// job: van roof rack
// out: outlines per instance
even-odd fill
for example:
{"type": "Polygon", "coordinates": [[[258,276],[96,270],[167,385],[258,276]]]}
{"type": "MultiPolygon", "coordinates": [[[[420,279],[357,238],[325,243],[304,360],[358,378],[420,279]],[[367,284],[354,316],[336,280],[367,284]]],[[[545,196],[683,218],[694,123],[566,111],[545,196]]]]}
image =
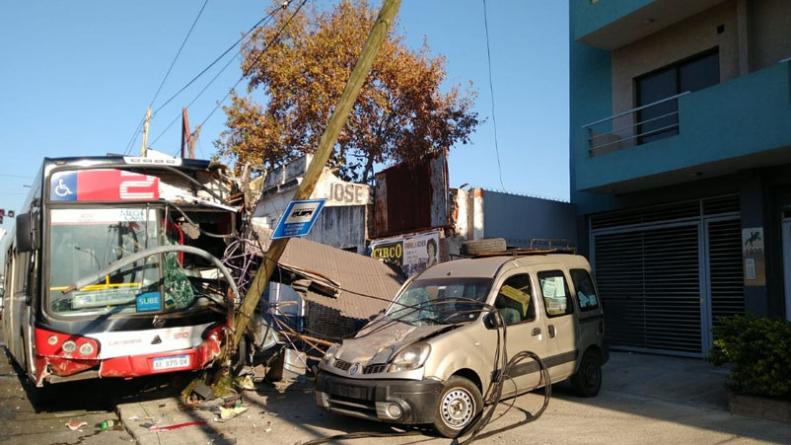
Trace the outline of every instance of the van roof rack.
{"type": "Polygon", "coordinates": [[[492,257],[497,256],[523,256],[534,255],[557,254],[576,254],[576,249],[572,247],[557,247],[555,248],[511,248],[501,251],[496,251],[482,252],[468,256],[471,258],[492,257]]]}

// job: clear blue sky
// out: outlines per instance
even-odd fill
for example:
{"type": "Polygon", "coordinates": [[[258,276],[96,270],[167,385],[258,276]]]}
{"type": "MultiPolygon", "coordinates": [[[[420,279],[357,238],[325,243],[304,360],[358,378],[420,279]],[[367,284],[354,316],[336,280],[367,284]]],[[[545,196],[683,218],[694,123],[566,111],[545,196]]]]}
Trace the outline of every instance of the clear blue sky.
{"type": "MultiPolygon", "coordinates": [[[[0,208],[15,209],[21,204],[29,184],[43,157],[98,155],[110,152],[122,152],[203,0],[77,1],[44,1],[4,2],[0,15],[0,187],[0,208]]],[[[568,2],[560,0],[488,0],[496,110],[504,184],[509,192],[568,199],[568,2]]],[[[433,53],[447,56],[448,84],[472,81],[479,94],[475,109],[488,121],[477,129],[470,144],[453,148],[450,158],[451,186],[468,184],[500,190],[494,146],[481,0],[403,0],[398,25],[410,46],[418,48],[426,38],[433,53]]],[[[258,20],[269,7],[269,0],[210,0],[160,96],[159,103],[171,95],[258,20]]],[[[189,110],[193,125],[204,118],[215,103],[240,76],[238,64],[234,63],[189,110]]],[[[150,140],[157,136],[213,75],[213,70],[153,119],[150,140]]],[[[203,129],[197,154],[207,157],[213,153],[212,142],[224,127],[224,114],[218,111],[203,129]]],[[[168,152],[177,151],[180,135],[177,123],[154,146],[168,152]]],[[[330,7],[336,0],[311,0],[321,7],[330,7]]]]}

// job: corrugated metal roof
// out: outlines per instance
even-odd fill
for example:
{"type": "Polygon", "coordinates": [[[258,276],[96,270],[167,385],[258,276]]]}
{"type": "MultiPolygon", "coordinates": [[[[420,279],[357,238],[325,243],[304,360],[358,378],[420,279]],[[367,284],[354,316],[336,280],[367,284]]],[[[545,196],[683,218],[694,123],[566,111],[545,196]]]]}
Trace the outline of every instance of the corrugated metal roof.
{"type": "Polygon", "coordinates": [[[401,278],[389,267],[378,260],[300,238],[295,238],[290,240],[279,262],[283,266],[317,274],[339,284],[342,289],[335,298],[308,291],[303,297],[308,300],[338,310],[343,316],[361,319],[366,319],[387,307],[402,284],[401,278]],[[375,296],[387,300],[383,301],[354,294],[356,293],[375,296]]]}

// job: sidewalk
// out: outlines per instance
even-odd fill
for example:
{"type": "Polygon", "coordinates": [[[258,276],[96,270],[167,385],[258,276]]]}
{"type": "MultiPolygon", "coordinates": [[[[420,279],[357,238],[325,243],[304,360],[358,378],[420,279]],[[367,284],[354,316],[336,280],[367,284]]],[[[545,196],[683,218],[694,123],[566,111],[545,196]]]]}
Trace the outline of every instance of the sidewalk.
{"type": "MultiPolygon", "coordinates": [[[[734,444],[749,443],[791,443],[791,425],[731,415],[727,410],[724,386],[725,372],[699,360],[683,359],[613,352],[611,360],[604,369],[605,383],[600,396],[590,399],[577,398],[561,385],[556,387],[549,407],[542,418],[531,424],[513,427],[525,419],[525,412],[537,410],[542,396],[531,394],[518,398],[513,409],[488,427],[479,443],[512,444],[533,443],[556,444],[630,444],[650,441],[654,443],[734,444]]],[[[220,444],[297,444],[317,437],[348,432],[370,431],[385,432],[389,429],[383,424],[339,416],[324,412],[315,407],[310,384],[294,384],[287,387],[261,384],[256,391],[246,391],[243,400],[249,411],[225,422],[218,422],[210,412],[180,409],[176,398],[118,405],[119,414],[126,427],[141,445],[166,443],[170,445],[203,443],[220,444]],[[155,433],[141,426],[147,421],[167,425],[203,419],[207,425],[155,433]]],[[[377,443],[392,444],[422,443],[447,445],[448,439],[412,436],[377,439],[377,443]]],[[[341,443],[362,444],[366,440],[349,440],[341,443]]]]}

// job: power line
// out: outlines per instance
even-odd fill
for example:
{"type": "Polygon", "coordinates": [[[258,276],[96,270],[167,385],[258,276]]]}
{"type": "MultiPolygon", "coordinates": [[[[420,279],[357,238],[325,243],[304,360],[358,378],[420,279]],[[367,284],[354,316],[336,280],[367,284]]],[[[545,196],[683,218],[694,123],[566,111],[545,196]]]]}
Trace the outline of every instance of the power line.
{"type": "MultiPolygon", "coordinates": [[[[198,100],[226,69],[238,58],[239,54],[231,58],[206,84],[186,106],[187,110],[198,100]]],[[[182,113],[178,112],[158,135],[154,139],[151,144],[153,146],[163,135],[167,133],[170,128],[182,117],[182,113]]]]}
{"type": "Polygon", "coordinates": [[[148,105],[152,107],[162,89],[177,60],[180,55],[197,23],[203,12],[209,0],[205,0],[193,22],[189,29],[180,46],[165,75],[160,84],[154,96],[148,105]]]}
{"type": "Polygon", "coordinates": [[[492,75],[492,69],[490,45],[487,10],[486,0],[482,0],[483,4],[484,20],[488,67],[488,75],[491,103],[491,109],[494,134],[495,147],[498,170],[499,182],[504,192],[505,190],[502,172],[502,167],[500,158],[495,110],[495,102],[492,75]]]}
{"type": "MultiPolygon", "coordinates": [[[[223,58],[233,49],[239,45],[239,48],[236,55],[230,59],[209,81],[188,104],[187,108],[194,104],[216,80],[231,64],[241,52],[241,48],[240,43],[249,35],[258,28],[263,25],[277,13],[288,7],[292,0],[285,0],[281,6],[273,9],[272,11],[261,19],[246,32],[232,45],[224,51],[207,66],[153,112],[152,118],[181,93],[185,90],[199,78],[208,71],[218,62],[223,58]]],[[[153,145],[176,123],[181,115],[180,111],[154,139],[150,144],[153,145]]]]}
{"type": "MultiPolygon", "coordinates": [[[[190,108],[206,91],[232,63],[241,55],[242,51],[240,46],[235,56],[230,59],[223,66],[204,86],[191,101],[187,104],[186,108],[190,108]]],[[[153,140],[151,145],[155,145],[158,140],[176,123],[181,116],[181,112],[179,112],[153,140]]],[[[264,26],[267,20],[273,18],[274,14],[288,7],[291,0],[289,0],[280,7],[275,9],[257,23],[256,27],[264,26]]],[[[235,83],[233,88],[226,94],[222,101],[224,101],[233,89],[240,83],[241,79],[235,83]]],[[[216,111],[216,107],[210,112],[209,117],[216,111]]],[[[264,51],[268,50],[269,45],[263,50],[264,51]]],[[[302,5],[300,5],[297,10],[301,9],[302,5]]],[[[204,119],[203,124],[209,119],[204,119]]],[[[247,34],[253,31],[249,30],[247,34]]],[[[278,34],[275,38],[279,37],[279,32],[278,34]]],[[[247,73],[242,76],[243,79],[247,73]]],[[[289,21],[291,21],[292,16],[289,21]]]]}
{"type": "MultiPolygon", "coordinates": [[[[182,52],[204,10],[209,0],[205,0],[198,12],[175,55],[170,64],[169,67],[161,81],[148,106],[151,107],[158,97],[175,64],[182,52]]],[[[137,126],[131,138],[124,151],[125,154],[130,151],[138,133],[144,122],[146,116],[144,116],[137,126]]]]}
{"type": "Polygon", "coordinates": [[[275,9],[257,22],[238,39],[189,81],[154,110],[153,115],[160,111],[179,95],[196,81],[228,54],[248,36],[260,26],[265,21],[281,10],[287,8],[292,0],[285,0],[283,6],[275,9]]]}
{"type": "MultiPolygon", "coordinates": [[[[198,126],[199,127],[203,126],[220,107],[235,89],[249,73],[252,66],[245,72],[244,72],[237,82],[230,88],[223,98],[218,101],[215,106],[198,126]]],[[[291,16],[287,20],[284,24],[262,50],[261,53],[266,52],[279,38],[282,33],[307,2],[309,0],[302,0],[291,16]]]]}
{"type": "Polygon", "coordinates": [[[12,174],[0,173],[0,177],[7,177],[25,179],[31,179],[31,177],[29,176],[12,174]]]}

